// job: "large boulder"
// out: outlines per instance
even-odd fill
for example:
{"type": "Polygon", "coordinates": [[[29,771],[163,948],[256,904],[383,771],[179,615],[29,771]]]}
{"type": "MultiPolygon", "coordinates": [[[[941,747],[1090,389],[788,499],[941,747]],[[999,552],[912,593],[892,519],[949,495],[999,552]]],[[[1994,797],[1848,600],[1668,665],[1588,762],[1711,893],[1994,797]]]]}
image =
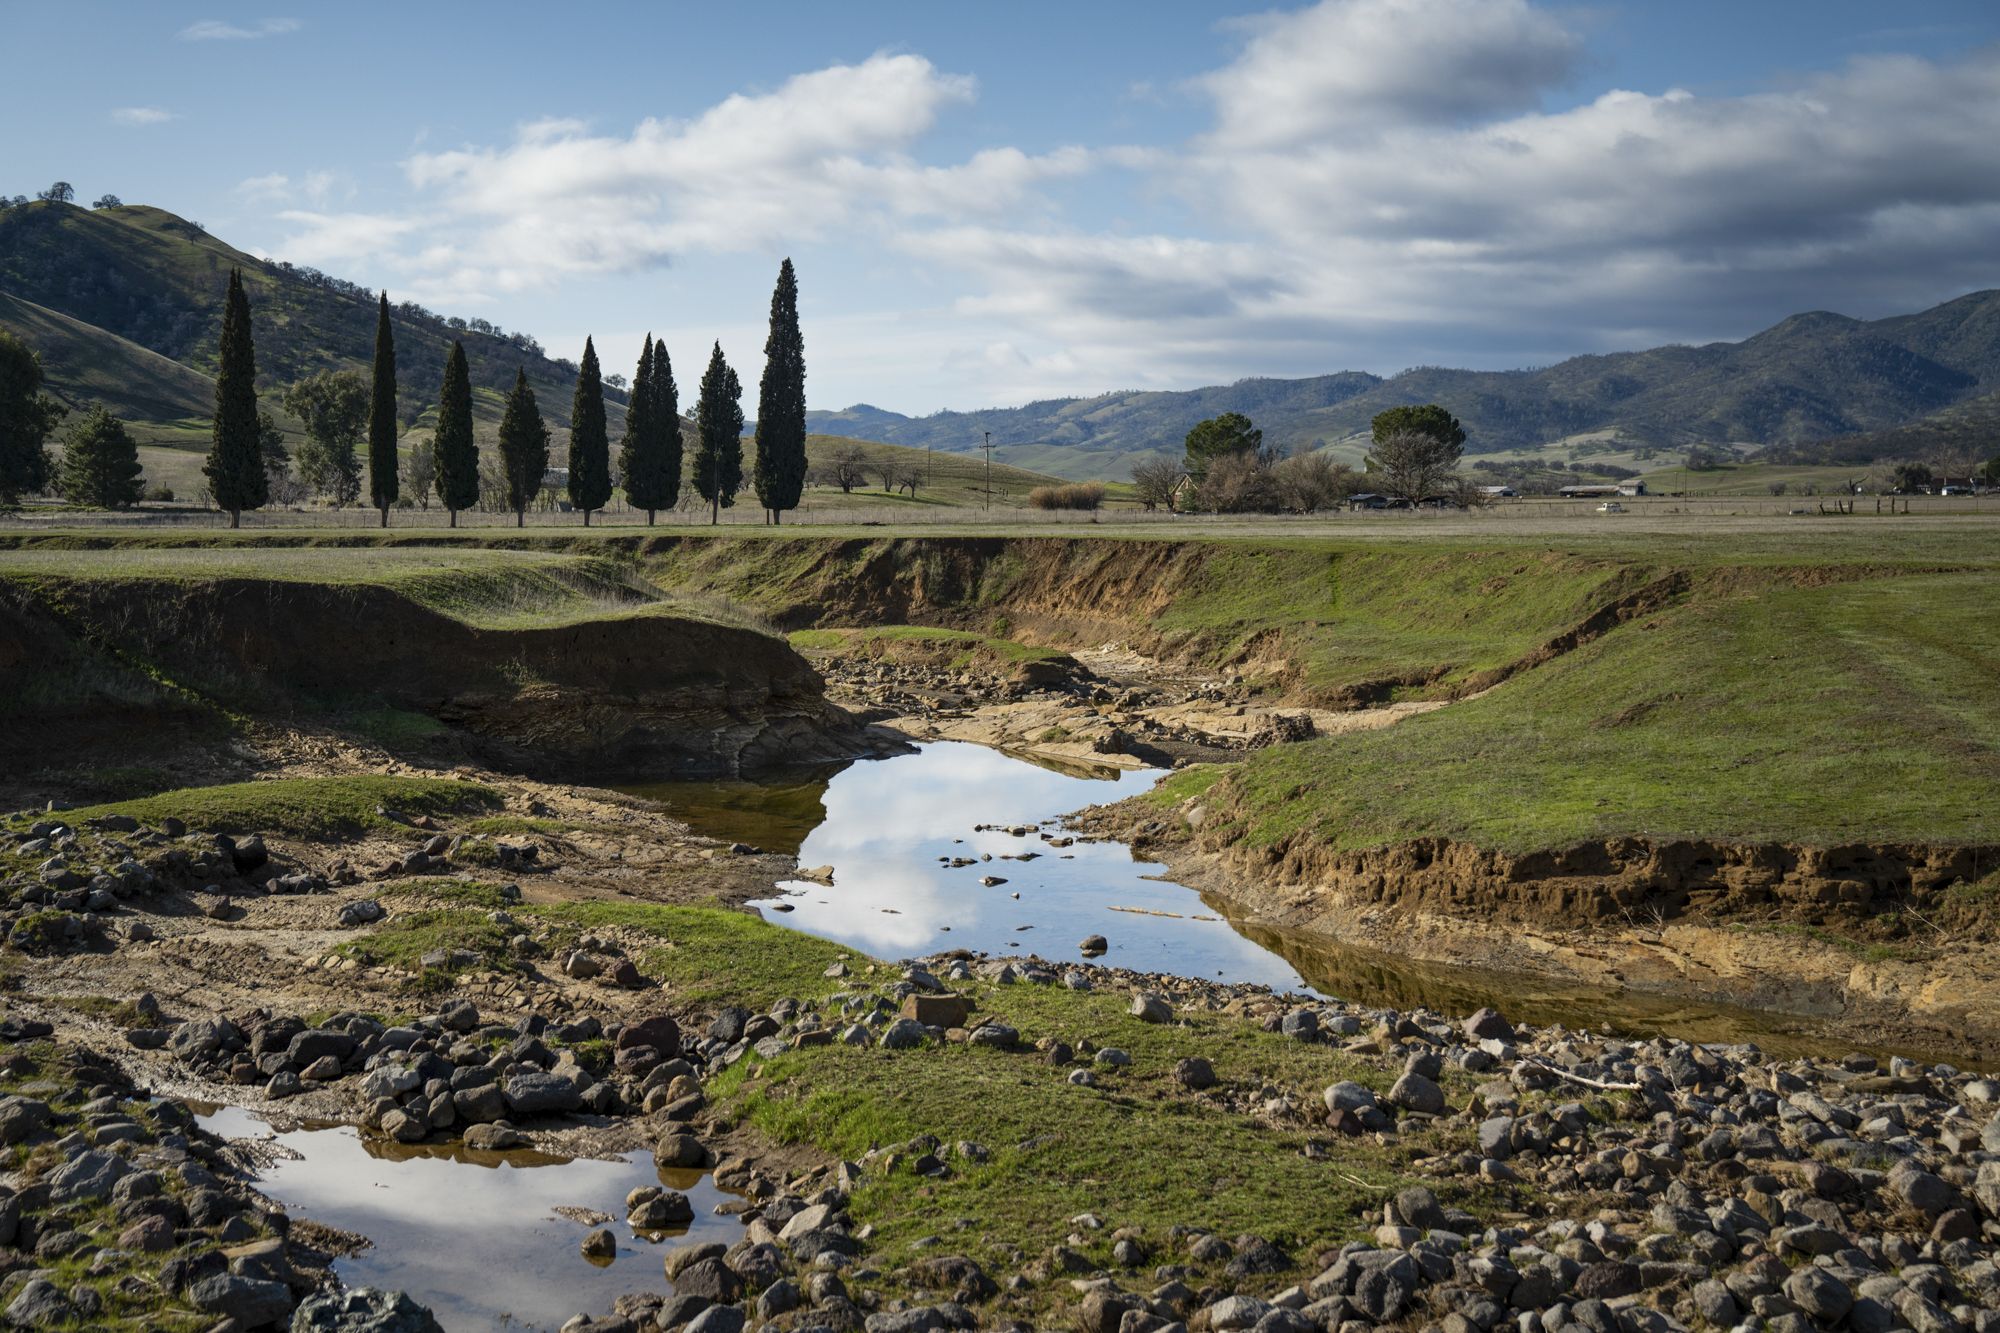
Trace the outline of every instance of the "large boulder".
{"type": "Polygon", "coordinates": [[[653,1016],[634,1024],[628,1024],[619,1033],[614,1043],[614,1050],[620,1050],[641,1046],[649,1046],[660,1052],[661,1059],[670,1060],[678,1057],[681,1051],[681,1033],[673,1017],[663,1014],[653,1016]]]}
{"type": "Polygon", "coordinates": [[[224,1017],[216,1016],[206,1019],[192,1020],[183,1024],[175,1030],[169,1044],[176,1056],[187,1061],[211,1059],[227,1045],[242,1042],[241,1032],[224,1017]]]}
{"type": "Polygon", "coordinates": [[[311,1295],[301,1302],[291,1321],[291,1333],[444,1333],[431,1311],[415,1302],[406,1292],[361,1287],[311,1295]]]}
{"type": "Polygon", "coordinates": [[[278,1322],[293,1312],[293,1300],[289,1287],[284,1283],[223,1273],[203,1279],[188,1288],[187,1297],[202,1312],[233,1321],[238,1328],[251,1329],[278,1322]]]}
{"type": "Polygon", "coordinates": [[[127,1161],[115,1153],[102,1149],[89,1149],[79,1153],[50,1172],[46,1178],[52,1203],[60,1204],[83,1200],[96,1200],[108,1197],[119,1179],[132,1173],[133,1169],[127,1161]]]}
{"type": "Polygon", "coordinates": [[[525,1116],[573,1112],[583,1105],[582,1094],[572,1082],[557,1074],[536,1072],[517,1075],[506,1082],[504,1094],[508,1107],[513,1113],[525,1116]]]}
{"type": "Polygon", "coordinates": [[[0,1098],[0,1146],[9,1146],[22,1140],[46,1124],[51,1116],[51,1109],[45,1102],[16,1095],[0,1098]]]}
{"type": "Polygon", "coordinates": [[[1445,1111],[1446,1101],[1442,1089],[1431,1079],[1417,1073],[1405,1073],[1390,1089],[1387,1100],[1392,1104],[1413,1112],[1435,1115],[1445,1111]]]}

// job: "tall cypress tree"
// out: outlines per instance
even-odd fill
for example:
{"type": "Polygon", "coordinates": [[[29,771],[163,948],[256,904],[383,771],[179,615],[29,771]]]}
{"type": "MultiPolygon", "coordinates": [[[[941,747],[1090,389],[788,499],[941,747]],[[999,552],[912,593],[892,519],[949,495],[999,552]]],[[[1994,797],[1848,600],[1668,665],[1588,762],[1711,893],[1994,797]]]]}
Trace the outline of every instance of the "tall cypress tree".
{"type": "Polygon", "coordinates": [[[231,528],[240,527],[240,512],[261,507],[269,500],[255,385],[256,373],[250,311],[239,268],[231,268],[220,340],[211,448],[203,469],[218,507],[231,514],[231,528]]]}
{"type": "Polygon", "coordinates": [[[609,447],[599,362],[591,339],[587,335],[572,404],[568,491],[573,506],[583,511],[585,527],[589,526],[590,511],[604,507],[612,493],[609,465],[609,447]]]}
{"type": "Polygon", "coordinates": [[[653,398],[649,419],[657,439],[660,458],[659,493],[662,497],[661,508],[678,505],[683,481],[684,440],[677,388],[666,346],[662,340],[655,343],[651,383],[653,398]]]}
{"type": "Polygon", "coordinates": [[[648,526],[653,524],[655,511],[663,505],[659,484],[662,459],[659,452],[660,436],[652,423],[653,395],[652,378],[653,342],[649,332],[644,342],[629,396],[625,433],[622,439],[619,466],[621,480],[628,504],[646,510],[648,526]]]}
{"type": "Polygon", "coordinates": [[[741,389],[736,374],[726,362],[717,342],[701,382],[697,414],[698,448],[693,464],[693,485],[712,508],[712,524],[719,523],[719,508],[733,506],[734,496],[741,486],[743,414],[740,403],[741,389]]]}
{"type": "Polygon", "coordinates": [[[371,498],[380,511],[382,527],[386,528],[388,509],[399,497],[399,462],[397,450],[395,354],[385,290],[380,296],[374,358],[369,424],[369,461],[371,498]]]}
{"type": "Polygon", "coordinates": [[[499,430],[499,444],[507,486],[507,504],[517,513],[517,527],[524,526],[525,511],[541,484],[548,467],[550,433],[544,423],[524,368],[517,369],[517,378],[507,401],[499,430]]]}
{"type": "Polygon", "coordinates": [[[447,361],[441,388],[439,419],[434,438],[436,486],[440,502],[448,511],[450,526],[455,527],[458,511],[471,508],[479,501],[479,456],[473,433],[472,400],[468,363],[461,342],[455,342],[447,361]]]}
{"type": "Polygon", "coordinates": [[[770,523],[781,522],[781,512],[798,506],[807,472],[805,374],[803,343],[798,321],[796,281],[792,261],[784,259],[771,303],[765,370],[760,385],[756,448],[755,484],[770,523]]]}

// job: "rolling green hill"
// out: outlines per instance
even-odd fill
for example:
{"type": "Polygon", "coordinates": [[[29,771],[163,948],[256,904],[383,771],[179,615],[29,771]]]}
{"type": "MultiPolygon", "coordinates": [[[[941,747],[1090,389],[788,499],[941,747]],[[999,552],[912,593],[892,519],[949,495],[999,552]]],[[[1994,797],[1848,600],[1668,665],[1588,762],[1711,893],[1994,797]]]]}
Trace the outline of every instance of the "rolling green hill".
{"type": "Polygon", "coordinates": [[[212,377],[100,328],[0,292],[0,324],[25,340],[42,355],[46,390],[75,410],[99,400],[131,425],[131,432],[142,444],[206,443],[214,404],[212,377]]]}
{"type": "MultiPolygon", "coordinates": [[[[103,398],[152,440],[204,448],[213,389],[203,390],[198,436],[186,438],[186,402],[194,381],[162,371],[139,352],[178,362],[206,382],[212,373],[228,271],[241,266],[252,309],[261,392],[275,414],[275,395],[283,386],[326,369],[370,370],[376,320],[376,294],[313,270],[263,260],[233,248],[186,220],[158,208],[131,206],[94,210],[70,204],[40,201],[0,210],[0,298],[0,321],[42,351],[57,393],[103,398]],[[163,373],[183,388],[164,395],[158,381],[163,373]],[[46,342],[52,336],[61,342],[60,354],[46,342]],[[83,336],[86,327],[106,336],[83,336]]],[[[399,388],[398,416],[408,427],[434,406],[450,342],[464,342],[475,390],[504,391],[524,365],[550,425],[566,429],[576,370],[550,357],[528,336],[457,327],[417,305],[392,306],[399,388]]],[[[623,430],[624,394],[607,388],[607,411],[614,439],[623,430]]]]}
{"type": "Polygon", "coordinates": [[[1465,423],[1471,453],[1522,449],[1607,430],[1640,447],[1676,448],[1695,443],[1796,444],[1835,435],[1889,429],[1935,414],[1957,414],[2000,392],[2000,291],[1984,291],[1917,313],[1867,322],[1823,311],[1797,315],[1741,342],[1578,357],[1541,370],[1489,372],[1420,367],[1388,379],[1353,371],[1302,380],[1253,379],[1181,393],[1113,393],[1094,398],[1049,400],[1014,408],[910,418],[863,404],[838,412],[810,412],[814,428],[922,447],[969,451],[980,446],[987,430],[1004,458],[1065,476],[1120,476],[1142,452],[1179,453],[1188,428],[1223,411],[1242,412],[1282,446],[1335,444],[1367,431],[1370,417],[1390,406],[1438,401],[1465,423]]]}

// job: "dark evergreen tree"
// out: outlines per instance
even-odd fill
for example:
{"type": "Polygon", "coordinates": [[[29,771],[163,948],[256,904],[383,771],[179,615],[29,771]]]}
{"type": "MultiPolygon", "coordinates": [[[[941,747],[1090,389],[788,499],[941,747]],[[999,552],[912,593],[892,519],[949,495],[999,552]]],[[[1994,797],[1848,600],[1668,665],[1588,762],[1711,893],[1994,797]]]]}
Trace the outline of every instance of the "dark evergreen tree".
{"type": "Polygon", "coordinates": [[[448,358],[441,387],[439,421],[434,437],[436,484],[439,501],[448,510],[450,526],[455,527],[457,512],[472,508],[480,499],[479,456],[473,433],[472,400],[468,364],[462,343],[455,342],[448,358]]]}
{"type": "Polygon", "coordinates": [[[702,378],[696,417],[698,437],[697,453],[693,461],[692,483],[704,500],[711,502],[713,524],[719,523],[719,508],[732,506],[742,479],[742,431],[741,388],[736,374],[726,362],[717,341],[710,362],[702,378]]]}
{"type": "Polygon", "coordinates": [[[685,445],[682,419],[679,410],[678,390],[667,350],[662,340],[655,343],[651,383],[653,399],[649,417],[656,435],[661,458],[658,494],[664,497],[661,508],[677,506],[681,494],[685,445]]]}
{"type": "Polygon", "coordinates": [[[381,514],[381,526],[386,528],[388,511],[399,495],[399,461],[397,447],[396,386],[394,345],[385,290],[380,296],[374,357],[368,433],[368,449],[371,498],[381,514]]]}
{"type": "Polygon", "coordinates": [[[524,526],[525,511],[539,489],[548,468],[550,434],[540,414],[535,396],[522,367],[517,370],[517,377],[506,404],[499,430],[499,445],[507,490],[507,504],[517,513],[517,527],[524,526]]]}
{"type": "Polygon", "coordinates": [[[203,469],[217,506],[231,515],[231,528],[239,527],[242,510],[260,508],[268,501],[268,484],[265,469],[255,383],[256,372],[250,310],[239,269],[231,269],[220,338],[211,449],[203,469]]]}
{"type": "Polygon", "coordinates": [[[807,473],[805,374],[803,343],[798,321],[796,281],[792,261],[784,259],[771,303],[765,370],[761,381],[755,445],[755,485],[769,522],[780,523],[782,511],[798,507],[807,473]]]}
{"type": "Polygon", "coordinates": [[[72,505],[108,509],[125,507],[138,503],[144,491],[136,443],[119,420],[102,403],[95,403],[81,422],[69,432],[57,480],[66,501],[72,505]]]}
{"type": "Polygon", "coordinates": [[[589,526],[590,512],[603,507],[612,496],[609,462],[609,446],[599,362],[591,339],[587,337],[573,397],[569,462],[568,492],[572,505],[583,512],[585,526],[589,526]]]}
{"type": "Polygon", "coordinates": [[[651,424],[653,343],[649,332],[644,342],[629,395],[625,433],[622,438],[619,465],[621,482],[628,504],[647,510],[648,526],[652,525],[655,511],[659,508],[658,473],[661,461],[657,452],[658,437],[651,424]]]}
{"type": "Polygon", "coordinates": [[[44,443],[67,409],[40,391],[44,375],[39,354],[12,333],[0,328],[0,503],[14,505],[22,492],[40,491],[48,482],[52,465],[44,443]]]}

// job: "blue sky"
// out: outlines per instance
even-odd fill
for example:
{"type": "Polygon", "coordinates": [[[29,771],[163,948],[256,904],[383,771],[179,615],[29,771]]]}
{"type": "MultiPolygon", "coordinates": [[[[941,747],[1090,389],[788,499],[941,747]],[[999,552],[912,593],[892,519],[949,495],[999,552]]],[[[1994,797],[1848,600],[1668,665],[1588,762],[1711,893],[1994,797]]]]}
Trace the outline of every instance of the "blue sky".
{"type": "Polygon", "coordinates": [[[2000,282],[2000,10],[1989,3],[1713,3],[1708,0],[1556,7],[1515,0],[1343,0],[1268,10],[1158,1],[1142,4],[381,5],[12,5],[0,10],[0,47],[19,54],[0,93],[7,131],[0,191],[31,194],[55,180],[180,212],[244,249],[321,268],[449,313],[485,317],[573,357],[592,333],[608,365],[625,367],[650,329],[692,366],[713,338],[753,378],[778,259],[798,263],[813,407],[866,402],[911,414],[1079,394],[1422,365],[1542,365],[1577,353],[1745,336],[1795,311],[1825,308],[1867,318],[1919,308],[2000,282]]]}

